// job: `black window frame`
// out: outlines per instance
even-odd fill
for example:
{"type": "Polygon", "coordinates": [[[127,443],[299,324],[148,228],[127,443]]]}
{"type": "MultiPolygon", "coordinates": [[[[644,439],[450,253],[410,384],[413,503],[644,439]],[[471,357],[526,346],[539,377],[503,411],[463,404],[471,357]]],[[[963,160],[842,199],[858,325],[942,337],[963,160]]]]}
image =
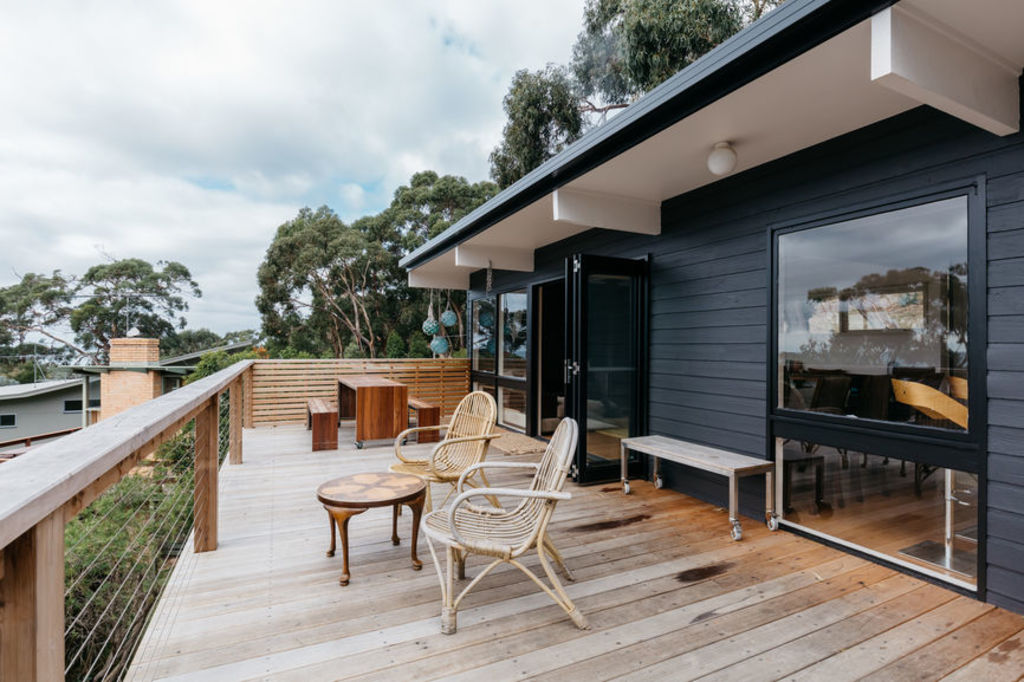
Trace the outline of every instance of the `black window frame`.
{"type": "MultiPolygon", "coordinates": [[[[978,476],[978,564],[976,591],[963,591],[984,600],[987,532],[987,371],[987,243],[986,176],[979,175],[943,183],[931,183],[924,176],[917,188],[886,196],[875,193],[874,197],[792,220],[769,224],[766,231],[769,271],[768,291],[769,303],[767,333],[768,364],[766,394],[766,458],[776,460],[776,438],[793,439],[968,472],[978,476]],[[968,431],[960,431],[924,425],[861,419],[789,409],[778,405],[779,366],[778,355],[778,289],[779,285],[778,236],[816,228],[956,197],[967,197],[968,325],[968,431]]],[[[898,569],[922,575],[898,565],[882,561],[898,569]]],[[[943,581],[945,587],[957,588],[943,581]]]]}
{"type": "Polygon", "coordinates": [[[4,414],[0,414],[0,428],[17,428],[17,413],[6,413],[4,414]],[[11,417],[13,421],[11,424],[2,424],[2,420],[7,417],[11,417]]]}
{"type": "Polygon", "coordinates": [[[537,429],[534,405],[534,356],[533,349],[535,284],[519,285],[491,291],[467,298],[467,310],[470,323],[467,327],[467,346],[470,359],[470,377],[471,385],[489,386],[493,390],[495,400],[498,404],[499,426],[515,430],[519,427],[502,424],[500,417],[502,411],[498,388],[502,387],[524,391],[526,396],[526,422],[524,433],[535,434],[537,429]],[[527,335],[525,343],[527,351],[526,360],[526,376],[520,378],[504,376],[498,373],[503,345],[504,335],[500,326],[502,316],[501,309],[501,295],[518,292],[526,292],[526,303],[527,335]],[[479,301],[489,299],[494,302],[495,318],[495,340],[494,371],[490,372],[474,369],[472,359],[474,328],[474,306],[479,301]]]}

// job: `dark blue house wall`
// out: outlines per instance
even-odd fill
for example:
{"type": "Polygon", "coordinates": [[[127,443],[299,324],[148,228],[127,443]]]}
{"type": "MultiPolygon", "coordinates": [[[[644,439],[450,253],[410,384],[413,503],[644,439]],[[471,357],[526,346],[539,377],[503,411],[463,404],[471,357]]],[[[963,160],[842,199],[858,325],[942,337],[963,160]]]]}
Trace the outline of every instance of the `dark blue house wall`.
{"type": "MultiPolygon", "coordinates": [[[[988,489],[987,600],[1024,612],[1024,136],[997,137],[924,107],[665,202],[662,209],[663,234],[654,238],[595,229],[537,251],[535,273],[495,273],[495,290],[501,291],[562,276],[564,257],[576,252],[634,257],[651,256],[649,432],[702,442],[767,458],[766,399],[768,370],[769,230],[773,225],[878,204],[940,184],[985,176],[988,244],[988,489]]],[[[726,490],[722,479],[667,467],[666,480],[675,489],[721,505],[726,503],[726,490]]],[[[744,513],[759,517],[763,509],[763,484],[747,480],[740,503],[744,513]]],[[[474,294],[482,293],[482,272],[473,277],[474,294]]]]}

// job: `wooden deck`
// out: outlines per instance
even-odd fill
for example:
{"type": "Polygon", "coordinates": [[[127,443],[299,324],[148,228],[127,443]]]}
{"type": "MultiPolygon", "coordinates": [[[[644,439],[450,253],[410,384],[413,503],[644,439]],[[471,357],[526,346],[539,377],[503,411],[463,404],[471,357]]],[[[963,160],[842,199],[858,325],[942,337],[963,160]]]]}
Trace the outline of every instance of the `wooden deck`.
{"type": "MultiPolygon", "coordinates": [[[[342,431],[342,450],[310,453],[310,435],[299,426],[246,430],[244,465],[224,465],[220,482],[220,546],[216,552],[182,556],[128,675],[131,680],[178,679],[201,680],[457,679],[494,681],[524,678],[555,680],[643,679],[794,680],[901,679],[1014,680],[1024,676],[1024,618],[784,532],[773,533],[747,519],[742,543],[729,540],[725,511],[639,481],[628,498],[616,486],[568,487],[575,497],[557,508],[551,533],[578,579],[567,589],[593,627],[581,632],[517,570],[497,571],[466,599],[454,637],[439,634],[440,589],[423,539],[420,546],[423,571],[410,570],[408,513],[400,519],[401,547],[390,545],[390,511],[372,510],[351,520],[352,578],[349,587],[338,586],[341,558],[327,558],[328,518],[313,496],[317,484],[342,474],[385,469],[393,456],[390,446],[348,450],[352,434],[342,431]]],[[[523,481],[522,473],[491,478],[495,485],[523,481]]],[[[471,560],[466,572],[472,575],[479,565],[471,560]]]]}

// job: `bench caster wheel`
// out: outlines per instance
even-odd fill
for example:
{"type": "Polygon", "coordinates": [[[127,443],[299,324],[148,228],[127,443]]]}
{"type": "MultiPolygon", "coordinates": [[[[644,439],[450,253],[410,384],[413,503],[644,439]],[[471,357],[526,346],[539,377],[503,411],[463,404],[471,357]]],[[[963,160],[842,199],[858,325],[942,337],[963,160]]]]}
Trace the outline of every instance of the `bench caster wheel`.
{"type": "Polygon", "coordinates": [[[779,517],[775,514],[770,514],[767,520],[767,526],[770,531],[774,531],[778,530],[779,526],[779,517]]]}
{"type": "Polygon", "coordinates": [[[354,446],[355,444],[356,449],[362,449],[364,444],[363,443],[362,441],[355,441],[354,446]]]}
{"type": "Polygon", "coordinates": [[[628,481],[623,481],[623,493],[627,495],[629,495],[631,490],[630,485],[628,481]]]}
{"type": "Polygon", "coordinates": [[[659,489],[663,488],[664,482],[663,484],[663,480],[660,476],[656,478],[655,477],[654,483],[655,489],[659,489]]]}
{"type": "Polygon", "coordinates": [[[734,520],[730,533],[731,537],[734,541],[738,541],[742,539],[742,530],[739,522],[734,520]]]}

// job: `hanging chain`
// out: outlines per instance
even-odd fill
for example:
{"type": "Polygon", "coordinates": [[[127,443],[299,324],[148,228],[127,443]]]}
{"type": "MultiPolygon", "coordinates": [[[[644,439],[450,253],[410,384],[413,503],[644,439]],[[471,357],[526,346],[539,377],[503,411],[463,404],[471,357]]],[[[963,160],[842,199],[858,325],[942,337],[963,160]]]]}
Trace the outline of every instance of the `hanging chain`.
{"type": "Polygon", "coordinates": [[[486,280],[485,289],[486,293],[490,293],[493,287],[493,272],[492,261],[488,259],[488,265],[486,273],[486,280]]]}

